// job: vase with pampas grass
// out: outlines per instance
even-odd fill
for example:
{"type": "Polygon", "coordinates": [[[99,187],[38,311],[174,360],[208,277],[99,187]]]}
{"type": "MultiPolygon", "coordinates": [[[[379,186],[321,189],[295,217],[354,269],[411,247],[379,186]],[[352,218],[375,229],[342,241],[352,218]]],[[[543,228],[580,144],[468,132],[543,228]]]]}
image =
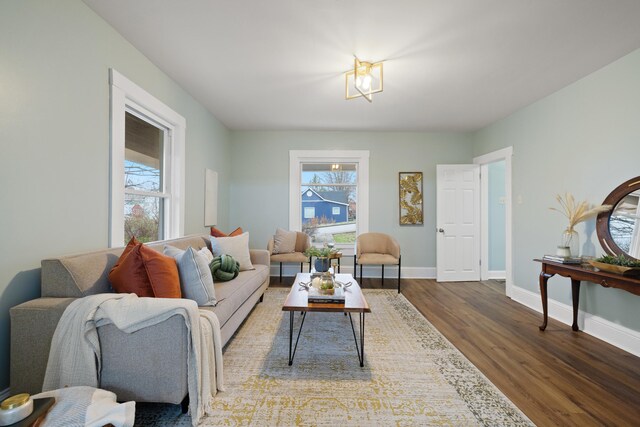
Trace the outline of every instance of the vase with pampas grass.
{"type": "Polygon", "coordinates": [[[575,227],[578,223],[583,222],[598,215],[599,213],[611,210],[612,206],[608,205],[591,206],[586,200],[577,204],[574,197],[570,192],[563,195],[557,195],[556,199],[560,205],[560,209],[551,207],[550,209],[561,213],[569,220],[569,224],[562,234],[560,244],[557,250],[557,255],[564,256],[578,257],[580,249],[579,235],[575,229],[575,227]]]}

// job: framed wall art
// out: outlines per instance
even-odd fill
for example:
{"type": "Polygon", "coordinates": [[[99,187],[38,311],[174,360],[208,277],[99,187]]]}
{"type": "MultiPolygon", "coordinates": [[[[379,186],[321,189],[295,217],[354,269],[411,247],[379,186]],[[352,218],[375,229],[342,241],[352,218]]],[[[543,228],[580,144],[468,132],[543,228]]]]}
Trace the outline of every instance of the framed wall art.
{"type": "Polygon", "coordinates": [[[399,221],[400,225],[423,225],[424,221],[423,212],[423,176],[422,172],[399,172],[399,221]]]}

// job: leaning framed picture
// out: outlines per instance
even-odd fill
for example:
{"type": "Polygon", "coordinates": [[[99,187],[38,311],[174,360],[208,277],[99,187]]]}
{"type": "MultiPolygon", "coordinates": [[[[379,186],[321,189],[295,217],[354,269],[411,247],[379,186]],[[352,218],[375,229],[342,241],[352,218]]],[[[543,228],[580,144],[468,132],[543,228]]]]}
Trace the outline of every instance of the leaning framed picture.
{"type": "Polygon", "coordinates": [[[399,221],[400,225],[423,225],[424,221],[423,210],[423,176],[422,172],[399,172],[399,221]]]}

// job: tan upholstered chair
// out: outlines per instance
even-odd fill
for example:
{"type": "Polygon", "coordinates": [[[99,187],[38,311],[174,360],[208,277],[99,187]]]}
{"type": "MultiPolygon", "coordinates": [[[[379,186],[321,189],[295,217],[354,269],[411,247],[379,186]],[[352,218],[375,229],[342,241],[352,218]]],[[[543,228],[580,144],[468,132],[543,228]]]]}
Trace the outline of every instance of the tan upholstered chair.
{"type": "Polygon", "coordinates": [[[371,233],[364,233],[358,236],[356,240],[356,253],[354,259],[354,275],[357,280],[357,273],[356,268],[359,263],[360,267],[360,282],[362,282],[362,265],[382,265],[382,287],[384,287],[384,269],[385,265],[398,265],[398,293],[400,293],[401,261],[400,246],[394,238],[386,234],[373,232],[371,233]]]}
{"type": "Polygon", "coordinates": [[[274,245],[274,238],[272,237],[268,243],[267,248],[270,254],[271,262],[278,262],[280,265],[279,275],[280,283],[282,280],[282,268],[283,263],[300,263],[301,273],[303,270],[303,264],[308,261],[309,265],[309,273],[311,270],[311,258],[306,256],[304,253],[311,245],[311,241],[308,235],[302,232],[297,232],[295,248],[295,252],[289,253],[275,254],[273,253],[274,245]]]}

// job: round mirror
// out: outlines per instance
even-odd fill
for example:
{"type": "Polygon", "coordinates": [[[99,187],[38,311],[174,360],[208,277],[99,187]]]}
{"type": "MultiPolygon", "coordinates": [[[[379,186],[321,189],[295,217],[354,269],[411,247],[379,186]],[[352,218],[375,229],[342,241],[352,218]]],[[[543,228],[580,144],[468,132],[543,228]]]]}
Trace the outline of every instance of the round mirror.
{"type": "Polygon", "coordinates": [[[600,243],[605,252],[611,255],[618,255],[623,254],[628,257],[640,260],[640,177],[636,177],[622,184],[611,192],[604,201],[603,204],[613,205],[613,209],[607,212],[600,213],[597,218],[596,228],[600,243]]]}

